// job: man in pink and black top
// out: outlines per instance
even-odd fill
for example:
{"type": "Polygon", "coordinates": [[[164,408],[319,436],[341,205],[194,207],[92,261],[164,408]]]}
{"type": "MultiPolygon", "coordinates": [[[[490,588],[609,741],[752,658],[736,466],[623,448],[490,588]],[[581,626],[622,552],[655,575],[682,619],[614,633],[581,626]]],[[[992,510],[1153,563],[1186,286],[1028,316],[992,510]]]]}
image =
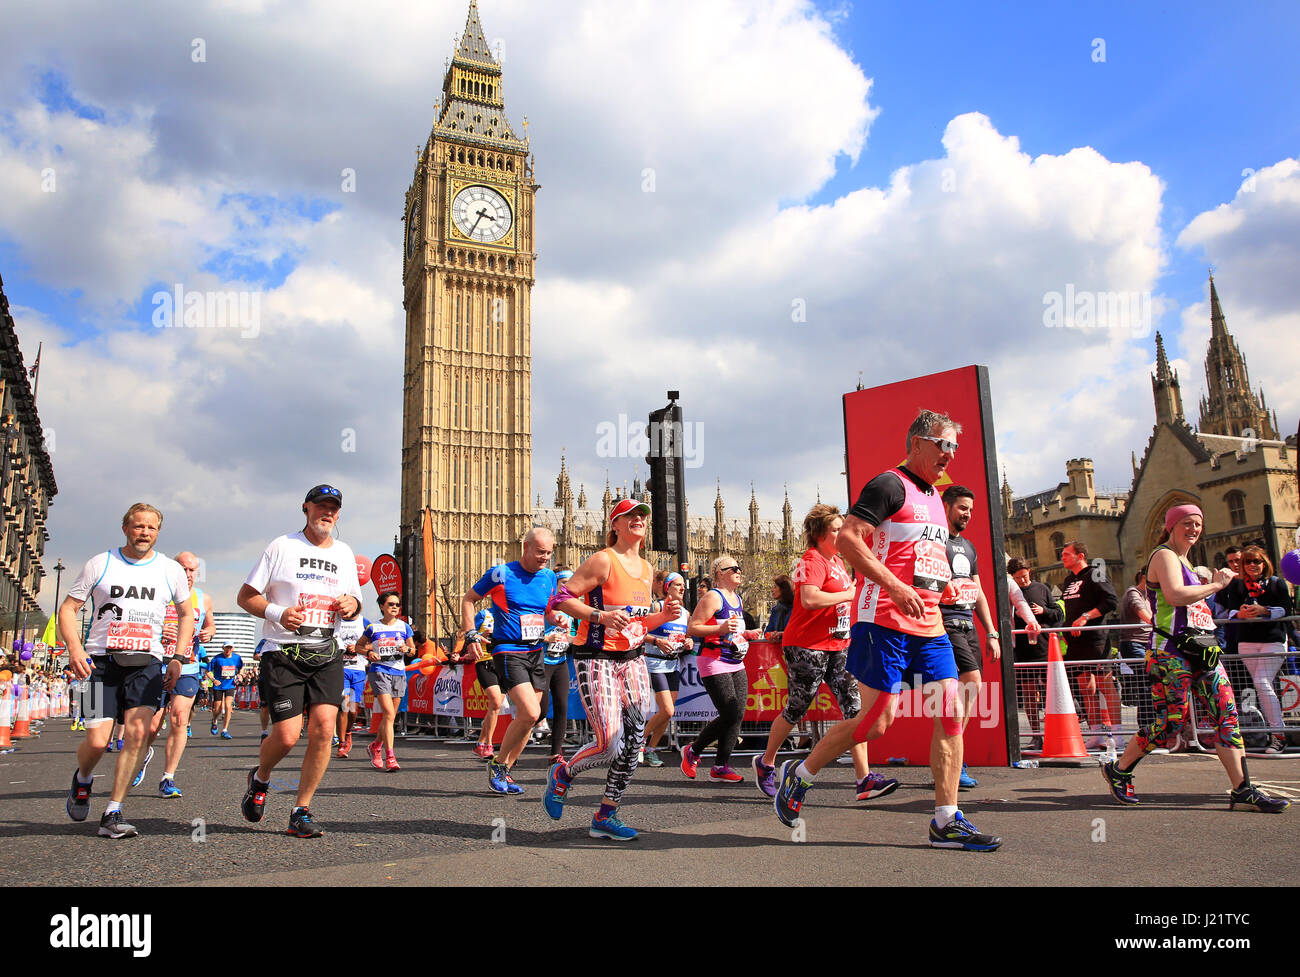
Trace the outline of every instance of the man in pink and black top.
{"type": "Polygon", "coordinates": [[[976,851],[996,851],[1002,840],[978,832],[957,808],[958,778],[962,761],[962,706],[957,691],[958,668],[939,610],[940,598],[952,577],[946,547],[949,533],[944,508],[933,487],[955,457],[960,426],[945,414],[923,410],[908,428],[905,463],[870,480],[853,506],[836,540],[839,552],[858,573],[857,596],[846,666],[859,682],[862,715],[834,726],[802,763],[791,759],[782,768],[774,805],[781,822],[793,827],[815,775],[854,743],[879,738],[892,724],[904,678],[919,673],[927,712],[935,719],[931,760],[936,796],[935,817],[928,830],[931,846],[976,851]]]}

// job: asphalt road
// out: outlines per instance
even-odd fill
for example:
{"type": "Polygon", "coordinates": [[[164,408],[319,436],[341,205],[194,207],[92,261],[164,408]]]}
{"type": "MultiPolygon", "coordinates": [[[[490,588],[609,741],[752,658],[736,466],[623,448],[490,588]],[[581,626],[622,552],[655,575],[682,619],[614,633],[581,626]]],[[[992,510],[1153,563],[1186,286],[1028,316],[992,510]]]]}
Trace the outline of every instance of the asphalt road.
{"type": "MultiPolygon", "coordinates": [[[[1153,885],[1300,884],[1300,803],[1279,817],[1228,811],[1225,778],[1213,757],[1149,757],[1138,771],[1139,808],[1121,808],[1108,798],[1097,769],[975,769],[981,786],[961,796],[962,810],[981,830],[1003,836],[1000,852],[981,854],[929,849],[926,834],[934,803],[928,768],[883,768],[904,784],[894,795],[866,804],[853,800],[851,767],[832,766],[809,794],[801,839],[781,824],[751,781],[732,786],[685,779],[675,765],[638,769],[621,811],[626,822],[644,833],[631,844],[589,839],[586,830],[605,779],[597,770],[578,777],[563,822],[552,822],[540,806],[547,759],[541,747],[530,747],[515,774],[527,792],[518,799],[489,794],[483,765],[468,745],[413,739],[399,742],[400,773],[379,773],[369,766],[361,733],[350,760],[332,760],[312,809],[327,831],[321,840],[285,836],[302,746],[278,768],[264,821],[254,826],[241,819],[239,801],[259,744],[256,714],[238,713],[232,742],[209,737],[207,713],[198,713],[177,779],[185,797],[166,800],[155,795],[162,768],[162,739],[145,783],[129,797],[124,810],[142,837],[116,842],[96,836],[116,755],[101,761],[89,820],[77,824],[66,818],[64,800],[81,734],[71,733],[68,720],[48,720],[42,735],[0,759],[0,885],[122,886],[181,885],[709,885],[1153,885]]],[[[1300,757],[1251,760],[1253,778],[1300,800],[1300,757]]]]}

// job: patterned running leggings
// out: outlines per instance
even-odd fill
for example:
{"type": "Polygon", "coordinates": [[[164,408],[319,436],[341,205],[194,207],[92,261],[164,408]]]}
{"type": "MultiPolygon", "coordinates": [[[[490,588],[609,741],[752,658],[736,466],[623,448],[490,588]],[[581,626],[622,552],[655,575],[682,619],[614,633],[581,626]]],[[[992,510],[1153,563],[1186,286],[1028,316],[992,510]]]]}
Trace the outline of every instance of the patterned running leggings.
{"type": "MultiPolygon", "coordinates": [[[[1154,723],[1148,728],[1140,728],[1135,738],[1145,753],[1176,741],[1179,733],[1189,726],[1188,703],[1191,694],[1195,693],[1206,716],[1212,720],[1217,730],[1218,746],[1244,749],[1233,691],[1221,663],[1212,671],[1193,672],[1185,659],[1171,651],[1156,648],[1149,651],[1146,658],[1147,672],[1151,685],[1155,715],[1154,723]]],[[[1188,728],[1188,735],[1195,735],[1195,730],[1188,728]]]]}
{"type": "Polygon", "coordinates": [[[570,779],[586,769],[609,764],[605,795],[615,805],[620,801],[638,764],[638,755],[643,745],[646,717],[653,700],[648,674],[643,658],[638,657],[630,661],[619,662],[601,659],[578,659],[575,664],[579,693],[596,739],[579,749],[566,765],[570,779]]]}

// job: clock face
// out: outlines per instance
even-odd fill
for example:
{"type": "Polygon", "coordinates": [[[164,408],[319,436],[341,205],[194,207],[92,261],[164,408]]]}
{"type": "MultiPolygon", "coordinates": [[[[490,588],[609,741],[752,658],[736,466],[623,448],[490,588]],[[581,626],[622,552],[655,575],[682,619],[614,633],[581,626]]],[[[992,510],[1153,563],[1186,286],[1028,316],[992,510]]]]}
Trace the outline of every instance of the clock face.
{"type": "Polygon", "coordinates": [[[499,192],[487,186],[475,185],[462,189],[452,201],[451,216],[456,226],[463,235],[471,240],[486,243],[494,243],[505,237],[512,225],[512,215],[508,202],[499,192]]]}
{"type": "Polygon", "coordinates": [[[407,247],[407,257],[413,257],[419,241],[420,231],[420,213],[419,204],[417,200],[412,206],[407,222],[408,226],[407,231],[408,236],[407,247]]]}

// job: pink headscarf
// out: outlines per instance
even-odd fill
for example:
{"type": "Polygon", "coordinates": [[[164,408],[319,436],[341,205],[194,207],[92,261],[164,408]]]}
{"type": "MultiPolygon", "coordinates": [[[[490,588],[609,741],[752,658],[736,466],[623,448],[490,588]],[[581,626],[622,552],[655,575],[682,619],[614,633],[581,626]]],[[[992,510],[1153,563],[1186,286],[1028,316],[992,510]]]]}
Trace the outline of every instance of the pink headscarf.
{"type": "Polygon", "coordinates": [[[1202,511],[1199,507],[1194,504],[1185,504],[1173,507],[1167,511],[1165,518],[1165,529],[1167,532],[1171,531],[1175,525],[1185,518],[1191,515],[1199,516],[1204,519],[1202,511]]]}

